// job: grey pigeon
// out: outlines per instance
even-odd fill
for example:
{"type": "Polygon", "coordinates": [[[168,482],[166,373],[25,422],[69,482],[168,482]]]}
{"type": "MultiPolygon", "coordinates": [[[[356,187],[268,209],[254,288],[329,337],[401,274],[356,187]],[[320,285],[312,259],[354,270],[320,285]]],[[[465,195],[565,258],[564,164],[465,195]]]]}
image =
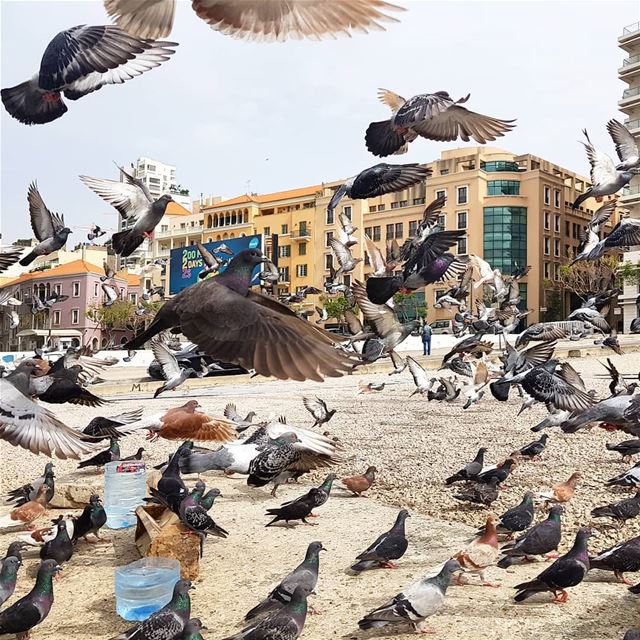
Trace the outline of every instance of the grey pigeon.
{"type": "Polygon", "coordinates": [[[34,359],[23,360],[9,377],[0,378],[0,413],[2,420],[0,427],[0,439],[29,450],[36,455],[42,453],[50,457],[55,456],[62,459],[73,458],[77,459],[81,456],[95,451],[96,443],[90,442],[88,437],[64,424],[48,410],[32,401],[28,394],[31,375],[41,367],[34,359]]]}
{"type": "Polygon", "coordinates": [[[297,586],[293,592],[290,601],[286,605],[270,614],[266,618],[258,620],[238,633],[223,640],[297,640],[303,630],[307,613],[307,594],[302,586],[297,586]]]}
{"type": "Polygon", "coordinates": [[[41,485],[47,483],[49,487],[47,494],[47,502],[50,502],[53,497],[55,489],[53,468],[54,470],[54,463],[48,462],[45,466],[43,474],[31,482],[24,485],[18,488],[11,490],[5,495],[5,503],[12,503],[18,506],[34,499],[41,485]]]}
{"type": "Polygon", "coordinates": [[[23,541],[15,541],[10,543],[3,559],[13,556],[17,558],[22,562],[22,551],[29,545],[23,541]]]}
{"type": "Polygon", "coordinates": [[[299,319],[291,309],[269,297],[249,290],[254,268],[268,260],[258,249],[247,249],[236,254],[224,272],[216,277],[208,278],[184,289],[164,304],[149,327],[124,346],[128,349],[136,349],[162,331],[180,325],[182,333],[211,357],[238,364],[262,375],[285,379],[322,381],[323,376],[339,376],[352,370],[358,359],[336,348],[337,339],[314,324],[299,319]]]}
{"type": "Polygon", "coordinates": [[[326,402],[317,397],[315,401],[306,397],[303,397],[303,403],[305,407],[312,415],[315,421],[312,428],[321,426],[330,421],[333,416],[337,411],[334,409],[329,410],[326,402]]]}
{"type": "Polygon", "coordinates": [[[112,180],[92,178],[87,176],[79,176],[82,182],[115,208],[120,213],[121,217],[132,223],[130,227],[112,235],[112,245],[116,254],[125,257],[131,255],[143,242],[145,237],[149,237],[164,215],[168,204],[173,200],[170,195],[166,194],[154,201],[147,187],[140,179],[136,178],[120,167],[120,171],[126,181],[122,182],[112,180]]]}
{"type": "Polygon", "coordinates": [[[313,592],[318,581],[319,563],[319,553],[325,549],[320,541],[309,543],[304,560],[275,587],[264,600],[245,615],[247,621],[274,611],[280,609],[290,602],[294,591],[297,587],[301,587],[307,596],[313,592]]]}
{"type": "Polygon", "coordinates": [[[228,532],[216,524],[214,520],[208,514],[206,508],[199,503],[199,499],[203,496],[199,495],[196,489],[183,498],[180,504],[179,513],[180,520],[187,528],[200,536],[201,544],[201,556],[203,549],[204,541],[207,535],[211,534],[223,538],[228,537],[228,532]]]}
{"type": "Polygon", "coordinates": [[[472,480],[480,474],[484,465],[484,456],[487,450],[485,447],[481,447],[478,451],[474,460],[467,464],[457,472],[445,480],[445,484],[449,485],[453,483],[461,481],[472,480]]]}
{"type": "Polygon", "coordinates": [[[384,89],[379,89],[378,98],[392,110],[392,117],[387,120],[370,123],[366,131],[365,138],[367,149],[376,156],[384,157],[393,154],[407,153],[409,144],[419,136],[432,140],[451,142],[460,139],[467,142],[471,139],[480,144],[495,140],[514,128],[513,120],[503,120],[470,111],[461,105],[467,102],[470,94],[456,101],[445,91],[416,95],[407,100],[394,92],[384,89]]]}
{"type": "MultiPolygon", "coordinates": [[[[637,421],[633,420],[631,412],[634,401],[634,396],[624,395],[605,399],[582,411],[578,412],[560,425],[563,432],[570,433],[575,432],[593,422],[605,422],[622,427],[624,431],[637,435],[633,433],[633,427],[638,425],[637,421]]],[[[636,396],[635,401],[637,403],[640,396],[636,396]]]]}
{"type": "Polygon", "coordinates": [[[400,559],[405,553],[408,547],[408,542],[405,532],[405,526],[406,518],[411,517],[406,509],[402,509],[398,514],[393,527],[388,531],[379,536],[366,550],[357,556],[357,562],[350,567],[351,571],[358,573],[376,567],[380,567],[392,569],[398,567],[391,561],[400,559]]]}
{"type": "Polygon", "coordinates": [[[587,547],[588,539],[591,534],[590,530],[586,528],[580,528],[577,533],[574,544],[568,553],[558,558],[553,564],[543,571],[533,580],[518,584],[514,588],[518,591],[514,597],[515,602],[521,602],[537,593],[551,591],[554,595],[554,603],[565,603],[568,599],[566,588],[574,586],[582,582],[590,568],[589,556],[587,547]]]}
{"type": "Polygon", "coordinates": [[[28,594],[0,612],[0,635],[7,634],[14,634],[21,640],[28,637],[30,631],[47,617],[54,601],[53,582],[53,576],[61,569],[54,560],[45,560],[39,567],[34,587],[28,594]]]}
{"type": "Polygon", "coordinates": [[[29,185],[28,200],[31,226],[38,243],[27,255],[20,260],[21,265],[26,266],[30,264],[39,256],[45,256],[60,249],[66,244],[68,236],[72,232],[64,223],[64,216],[50,211],[46,206],[37,188],[37,184],[34,182],[29,185]]]}
{"type": "Polygon", "coordinates": [[[151,347],[155,358],[161,367],[165,381],[161,387],[157,388],[154,394],[154,398],[167,391],[175,390],[191,377],[196,375],[195,369],[189,367],[181,368],[176,357],[162,340],[157,338],[151,341],[151,347]]]}
{"type": "Polygon", "coordinates": [[[640,439],[636,439],[626,440],[616,444],[605,443],[606,449],[620,453],[622,456],[622,461],[627,462],[631,460],[632,456],[640,453],[640,439]]]}
{"type": "Polygon", "coordinates": [[[9,556],[0,561],[0,606],[9,599],[15,590],[18,570],[22,563],[20,559],[14,556],[9,556]]]}
{"type": "Polygon", "coordinates": [[[617,476],[606,481],[605,484],[608,486],[636,487],[640,486],[640,461],[634,465],[634,466],[617,476]]]}
{"type": "MultiPolygon", "coordinates": [[[[343,197],[347,197],[351,199],[364,199],[377,197],[386,194],[407,189],[426,180],[431,175],[432,170],[416,163],[397,165],[390,165],[383,162],[362,171],[356,176],[350,179],[336,189],[327,207],[327,212],[333,212],[343,197]]],[[[354,232],[349,233],[345,230],[348,236],[354,232]]]]}
{"type": "Polygon", "coordinates": [[[612,118],[607,124],[607,129],[615,145],[620,162],[615,168],[620,171],[633,169],[640,166],[640,154],[636,140],[625,125],[612,118]]]}
{"type": "Polygon", "coordinates": [[[589,138],[587,131],[582,130],[587,142],[583,144],[585,148],[590,165],[591,165],[590,174],[592,185],[577,197],[572,206],[572,209],[577,209],[584,202],[591,197],[600,198],[604,196],[614,195],[629,183],[636,174],[636,169],[622,170],[617,169],[611,158],[606,154],[594,147],[589,138]]]}
{"type": "MultiPolygon", "coordinates": [[[[522,531],[528,528],[531,524],[533,520],[535,511],[532,492],[526,492],[523,497],[522,501],[517,505],[509,509],[499,516],[496,526],[497,533],[506,534],[510,534],[522,531]]],[[[478,536],[484,531],[484,527],[478,531],[478,536]]]]}
{"type": "Polygon", "coordinates": [[[517,450],[510,455],[515,456],[519,456],[531,459],[533,459],[542,454],[545,449],[548,438],[548,434],[543,434],[539,440],[533,441],[517,450]]]}
{"type": "Polygon", "coordinates": [[[224,412],[224,416],[236,424],[236,430],[240,433],[253,425],[253,420],[256,415],[254,411],[250,411],[243,419],[237,412],[236,405],[232,403],[228,403],[225,407],[224,412]]]}
{"type": "Polygon", "coordinates": [[[535,525],[514,541],[505,544],[501,549],[504,556],[496,565],[505,569],[523,559],[534,556],[548,554],[556,550],[561,541],[561,516],[563,509],[559,506],[555,506],[550,509],[547,519],[535,525]]]}
{"type": "Polygon", "coordinates": [[[624,578],[624,572],[636,572],[640,570],[640,536],[638,536],[615,545],[590,558],[590,568],[608,571],[613,571],[615,576],[621,582],[631,585],[635,584],[624,578]]]}
{"type": "Polygon", "coordinates": [[[191,605],[189,593],[192,583],[188,580],[179,580],[174,587],[172,599],[169,603],[146,619],[123,633],[111,638],[111,640],[175,640],[180,637],[185,626],[190,619],[191,605]]]}
{"type": "Polygon", "coordinates": [[[2,89],[1,96],[5,108],[14,118],[27,125],[48,123],[62,116],[68,110],[60,94],[71,100],[76,100],[109,84],[119,84],[158,66],[173,54],[176,43],[168,42],[156,42],[135,37],[114,26],[95,26],[79,25],[58,33],[50,42],[44,52],[38,72],[30,79],[14,87],[2,89]]]}
{"type": "Polygon", "coordinates": [[[425,620],[436,613],[443,606],[446,592],[451,580],[451,576],[461,568],[457,560],[453,559],[447,561],[441,570],[436,576],[422,579],[396,595],[387,603],[368,614],[358,622],[358,626],[364,630],[384,627],[396,624],[413,624],[417,632],[428,633],[425,624],[425,620]]]}

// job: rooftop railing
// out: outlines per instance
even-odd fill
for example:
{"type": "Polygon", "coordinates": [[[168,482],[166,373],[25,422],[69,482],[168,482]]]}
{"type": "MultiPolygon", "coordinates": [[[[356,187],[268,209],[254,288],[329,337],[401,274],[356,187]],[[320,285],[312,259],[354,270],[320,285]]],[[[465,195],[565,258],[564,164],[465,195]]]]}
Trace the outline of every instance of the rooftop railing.
{"type": "Polygon", "coordinates": [[[623,60],[623,67],[631,65],[640,62],[640,54],[632,56],[631,56],[623,60]]]}
{"type": "Polygon", "coordinates": [[[624,27],[623,32],[623,36],[631,35],[633,33],[640,31],[640,22],[636,22],[636,23],[624,27]]]}
{"type": "Polygon", "coordinates": [[[629,98],[635,96],[640,95],[640,87],[634,87],[636,88],[632,88],[626,89],[623,93],[623,99],[629,98]]]}

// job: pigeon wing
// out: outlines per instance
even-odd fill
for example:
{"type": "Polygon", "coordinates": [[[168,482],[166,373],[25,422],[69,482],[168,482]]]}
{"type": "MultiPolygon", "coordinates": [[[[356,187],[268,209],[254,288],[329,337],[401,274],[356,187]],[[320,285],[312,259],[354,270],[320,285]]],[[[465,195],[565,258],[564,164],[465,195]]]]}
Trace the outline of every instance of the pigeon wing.
{"type": "Polygon", "coordinates": [[[594,147],[591,142],[585,129],[583,132],[587,141],[584,145],[591,168],[590,172],[591,182],[595,185],[610,182],[615,180],[617,173],[615,166],[611,158],[605,153],[594,147]]]}
{"type": "Polygon", "coordinates": [[[29,186],[28,195],[28,201],[31,224],[35,237],[41,242],[54,236],[56,232],[64,227],[64,220],[63,216],[52,212],[47,208],[40,194],[36,183],[34,182],[29,186]]]}
{"type": "Polygon", "coordinates": [[[80,180],[104,200],[115,208],[120,214],[122,218],[136,218],[147,209],[149,205],[149,201],[140,187],[129,183],[105,179],[94,178],[87,176],[80,176],[80,180]]]}
{"type": "Polygon", "coordinates": [[[104,0],[105,9],[121,29],[140,38],[156,39],[168,36],[172,30],[176,0],[104,0]]]}
{"type": "Polygon", "coordinates": [[[629,158],[638,156],[639,152],[637,144],[634,138],[629,131],[623,124],[613,118],[607,124],[607,129],[615,145],[617,154],[622,163],[629,158]]]}
{"type": "Polygon", "coordinates": [[[181,370],[175,355],[171,352],[165,343],[161,340],[151,340],[151,346],[155,359],[160,363],[166,380],[171,380],[180,376],[181,370]]]}
{"type": "Polygon", "coordinates": [[[379,248],[375,244],[367,234],[364,234],[366,249],[372,267],[375,273],[379,273],[386,270],[386,263],[379,248]]]}
{"type": "Polygon", "coordinates": [[[410,371],[413,377],[416,387],[420,387],[424,388],[428,386],[429,382],[429,378],[425,370],[415,359],[410,356],[407,356],[406,360],[410,371]]]}

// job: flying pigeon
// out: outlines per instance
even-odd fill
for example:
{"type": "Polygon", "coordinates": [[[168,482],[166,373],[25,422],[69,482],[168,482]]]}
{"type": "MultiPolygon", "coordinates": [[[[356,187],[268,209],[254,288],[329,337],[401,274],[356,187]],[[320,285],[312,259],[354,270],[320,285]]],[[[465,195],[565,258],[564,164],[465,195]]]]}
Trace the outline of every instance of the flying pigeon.
{"type": "Polygon", "coordinates": [[[434,577],[423,578],[395,596],[387,603],[368,614],[358,622],[358,626],[364,630],[380,628],[396,624],[412,624],[418,633],[430,633],[425,624],[425,620],[436,612],[443,606],[446,592],[451,580],[452,575],[461,569],[458,560],[452,559],[446,562],[440,572],[434,577]]]}
{"type": "Polygon", "coordinates": [[[39,256],[45,256],[62,248],[66,244],[69,234],[73,232],[64,224],[64,216],[50,211],[46,206],[37,188],[37,184],[34,182],[29,185],[28,200],[31,225],[38,244],[24,257],[20,261],[21,265],[26,266],[30,264],[39,256]]]}
{"type": "Polygon", "coordinates": [[[27,125],[48,123],[62,116],[68,110],[60,94],[71,100],[76,100],[109,84],[120,84],[159,65],[173,55],[177,43],[167,42],[156,42],[131,36],[115,26],[95,26],[79,25],[58,33],[50,42],[43,55],[38,73],[28,80],[14,87],[2,89],[1,94],[2,102],[10,115],[27,125]]]}
{"type": "Polygon", "coordinates": [[[125,182],[81,176],[80,179],[83,183],[116,209],[120,213],[121,217],[133,223],[129,228],[112,235],[112,245],[116,254],[125,257],[131,255],[143,242],[146,237],[150,237],[153,231],[164,215],[168,204],[174,199],[169,195],[165,194],[154,200],[144,182],[130,174],[124,168],[119,167],[121,174],[125,178],[125,182]]]}
{"type": "Polygon", "coordinates": [[[515,602],[521,602],[537,593],[551,591],[554,595],[554,603],[565,603],[568,599],[566,588],[578,585],[585,577],[590,567],[587,545],[588,539],[591,534],[590,530],[582,527],[578,532],[573,546],[568,553],[559,558],[533,580],[518,584],[514,588],[518,591],[514,597],[515,602]]]}
{"type": "Polygon", "coordinates": [[[628,170],[640,167],[640,154],[636,140],[631,134],[628,128],[615,119],[611,119],[607,124],[607,129],[615,145],[620,162],[615,168],[620,171],[628,170]]]}
{"type": "Polygon", "coordinates": [[[179,637],[190,618],[191,606],[189,591],[192,583],[188,580],[179,580],[174,586],[172,598],[169,603],[159,610],[152,614],[142,622],[136,625],[123,633],[111,638],[111,640],[152,640],[175,639],[179,637]]]}
{"type": "Polygon", "coordinates": [[[561,515],[564,509],[560,506],[553,506],[550,510],[547,519],[535,525],[514,541],[509,542],[500,549],[504,556],[498,561],[497,566],[505,569],[521,560],[538,555],[548,554],[556,550],[561,541],[561,515]]]}
{"type": "Polygon", "coordinates": [[[92,241],[106,234],[106,231],[102,230],[100,226],[94,223],[91,226],[90,231],[87,235],[88,241],[92,241]]]}
{"type": "Polygon", "coordinates": [[[82,431],[82,433],[93,438],[95,441],[113,438],[120,438],[130,434],[143,426],[140,420],[144,411],[140,408],[107,417],[99,416],[93,418],[89,423],[82,431]]]}
{"type": "MultiPolygon", "coordinates": [[[[239,6],[232,0],[193,0],[192,7],[196,14],[215,30],[234,38],[253,41],[281,41],[301,38],[317,40],[327,37],[334,38],[339,35],[351,36],[352,31],[367,33],[369,29],[377,31],[385,29],[379,22],[398,22],[395,18],[388,15],[384,11],[403,11],[401,7],[382,0],[351,0],[346,4],[341,0],[267,0],[239,6]]],[[[106,10],[122,29],[141,38],[155,38],[168,36],[172,30],[176,0],[158,0],[141,4],[138,0],[104,0],[106,10]]]]}
{"type": "Polygon", "coordinates": [[[54,601],[53,576],[61,569],[54,560],[46,560],[39,565],[35,585],[28,594],[0,612],[0,635],[9,634],[14,634],[21,639],[27,638],[31,630],[43,621],[48,616],[54,601]]]}
{"type": "Polygon", "coordinates": [[[398,567],[391,561],[400,559],[405,553],[408,547],[408,541],[405,534],[405,524],[406,518],[411,517],[409,513],[406,509],[401,509],[392,528],[378,537],[367,549],[356,557],[357,562],[350,567],[351,571],[357,574],[363,571],[377,567],[392,569],[398,567]]]}
{"type": "Polygon", "coordinates": [[[4,246],[0,245],[0,273],[8,269],[13,264],[18,261],[24,250],[24,247],[12,246],[4,246]]]}
{"type": "Polygon", "coordinates": [[[179,325],[185,335],[211,357],[238,364],[248,369],[255,369],[259,374],[284,379],[321,381],[323,376],[339,376],[351,370],[356,362],[355,358],[334,347],[337,339],[312,323],[302,321],[286,306],[269,297],[250,291],[249,286],[254,268],[267,260],[258,249],[242,251],[234,256],[226,270],[218,276],[204,280],[183,290],[163,305],[148,328],[127,344],[125,348],[137,349],[159,332],[179,325]]]}
{"type": "Polygon", "coordinates": [[[480,144],[495,140],[514,128],[513,120],[503,120],[476,113],[460,105],[467,102],[470,95],[454,101],[446,91],[439,91],[433,94],[420,94],[406,100],[401,96],[385,89],[379,89],[378,98],[392,110],[392,117],[388,120],[371,123],[367,129],[365,137],[367,149],[376,156],[384,157],[389,155],[406,153],[410,142],[421,136],[427,139],[450,142],[460,139],[467,142],[471,139],[480,144]]]}
{"type": "Polygon", "coordinates": [[[311,414],[315,421],[312,428],[321,426],[331,420],[336,411],[335,409],[329,410],[326,402],[317,397],[315,401],[309,398],[303,397],[303,403],[305,407],[311,414]]]}
{"type": "Polygon", "coordinates": [[[416,163],[400,165],[392,165],[381,163],[364,170],[354,177],[350,179],[336,189],[327,207],[327,212],[332,212],[344,196],[353,199],[364,199],[377,197],[386,194],[406,189],[427,179],[432,174],[431,170],[416,163]]]}
{"type": "Polygon", "coordinates": [[[188,379],[196,374],[195,370],[190,367],[181,368],[175,356],[161,339],[157,338],[151,341],[151,346],[155,359],[161,366],[165,381],[154,393],[154,399],[166,391],[176,390],[180,386],[188,379]]]}
{"type": "Polygon", "coordinates": [[[118,293],[115,288],[111,285],[104,282],[100,285],[105,297],[103,305],[106,308],[113,306],[117,301],[119,297],[118,293]]]}
{"type": "Polygon", "coordinates": [[[0,378],[0,439],[29,450],[36,455],[42,453],[50,457],[55,456],[62,459],[74,458],[96,451],[96,443],[92,442],[84,435],[64,424],[49,411],[33,401],[28,397],[30,376],[41,367],[34,359],[28,359],[19,364],[9,377],[0,378]]]}
{"type": "Polygon", "coordinates": [[[243,419],[237,412],[236,405],[233,403],[228,403],[225,407],[224,412],[224,416],[236,424],[236,430],[240,433],[253,426],[253,419],[256,415],[255,411],[250,411],[243,419]]]}
{"type": "Polygon", "coordinates": [[[572,206],[573,210],[577,209],[583,202],[592,197],[601,202],[604,196],[614,195],[629,183],[637,173],[637,168],[631,169],[617,169],[611,158],[605,153],[594,147],[589,138],[587,131],[582,130],[587,142],[583,143],[591,166],[590,173],[592,186],[587,189],[577,197],[572,206]]]}

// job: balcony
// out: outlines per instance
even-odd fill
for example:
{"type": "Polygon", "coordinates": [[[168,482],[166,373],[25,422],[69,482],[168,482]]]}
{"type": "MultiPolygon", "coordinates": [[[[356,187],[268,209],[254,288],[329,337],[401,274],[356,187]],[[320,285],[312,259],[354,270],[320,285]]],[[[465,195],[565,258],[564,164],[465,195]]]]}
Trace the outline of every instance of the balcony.
{"type": "Polygon", "coordinates": [[[624,27],[622,35],[618,37],[618,42],[620,47],[625,50],[629,50],[636,42],[640,41],[640,21],[635,23],[624,27]]]}
{"type": "Polygon", "coordinates": [[[294,229],[291,233],[290,236],[293,241],[302,242],[308,242],[311,238],[311,233],[309,227],[302,227],[298,229],[294,229]]]}
{"type": "Polygon", "coordinates": [[[635,119],[633,120],[626,120],[624,123],[627,129],[634,135],[640,134],[640,119],[635,119]]]}
{"type": "Polygon", "coordinates": [[[621,199],[621,203],[627,205],[631,205],[640,203],[640,185],[632,185],[627,187],[623,190],[621,199]]]}
{"type": "Polygon", "coordinates": [[[640,104],[640,87],[635,87],[626,89],[623,93],[622,98],[618,103],[619,107],[623,110],[630,107],[640,104]]]}
{"type": "Polygon", "coordinates": [[[623,60],[623,66],[618,69],[618,73],[621,78],[636,74],[640,71],[640,55],[633,55],[623,60]]]}

